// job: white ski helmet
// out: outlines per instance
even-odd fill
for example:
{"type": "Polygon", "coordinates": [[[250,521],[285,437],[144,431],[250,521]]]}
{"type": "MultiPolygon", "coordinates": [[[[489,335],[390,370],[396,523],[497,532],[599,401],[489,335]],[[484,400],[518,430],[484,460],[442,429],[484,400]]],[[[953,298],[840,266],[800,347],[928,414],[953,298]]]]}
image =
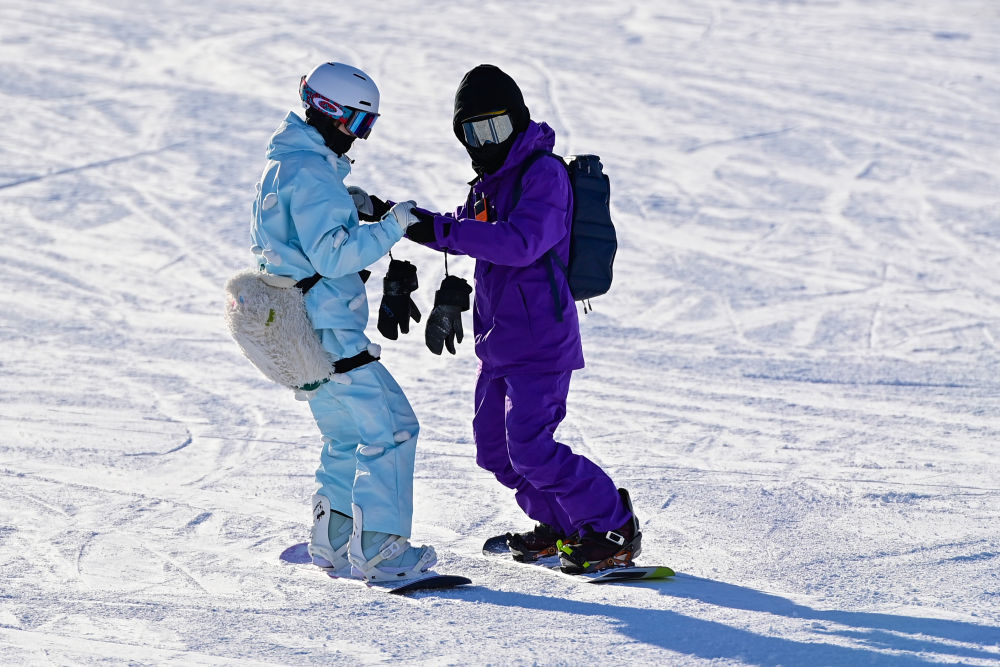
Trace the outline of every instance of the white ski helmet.
{"type": "Polygon", "coordinates": [[[319,65],[300,80],[300,97],[305,108],[311,107],[339,122],[359,138],[366,139],[378,115],[380,94],[374,82],[362,71],[352,66],[341,63],[330,62],[319,65]]]}

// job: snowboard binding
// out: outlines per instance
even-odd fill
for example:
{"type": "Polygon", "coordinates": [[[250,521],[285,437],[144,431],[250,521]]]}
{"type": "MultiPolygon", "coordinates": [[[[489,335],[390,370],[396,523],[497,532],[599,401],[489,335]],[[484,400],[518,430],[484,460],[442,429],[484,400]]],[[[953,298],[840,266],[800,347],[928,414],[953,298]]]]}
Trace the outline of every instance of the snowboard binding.
{"type": "Polygon", "coordinates": [[[353,528],[349,542],[348,559],[352,567],[352,576],[370,582],[400,581],[418,577],[427,572],[437,561],[436,551],[430,546],[412,547],[406,537],[379,532],[363,530],[363,511],[359,505],[353,504],[353,528]],[[370,558],[365,551],[373,554],[370,558]]]}
{"type": "Polygon", "coordinates": [[[618,489],[622,500],[631,515],[628,521],[617,529],[601,533],[588,531],[557,542],[562,572],[569,574],[591,573],[614,568],[630,567],[634,565],[633,559],[641,553],[641,541],[642,535],[627,489],[618,489]]]}

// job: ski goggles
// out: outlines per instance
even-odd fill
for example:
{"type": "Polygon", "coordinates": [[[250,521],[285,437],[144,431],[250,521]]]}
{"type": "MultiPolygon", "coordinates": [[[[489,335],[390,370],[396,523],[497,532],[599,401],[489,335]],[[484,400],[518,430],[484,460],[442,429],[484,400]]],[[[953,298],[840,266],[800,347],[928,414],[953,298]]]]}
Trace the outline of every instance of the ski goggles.
{"type": "Polygon", "coordinates": [[[484,116],[480,116],[463,122],[462,127],[466,144],[474,148],[481,147],[487,144],[500,144],[510,137],[514,131],[510,116],[505,109],[484,116]]]}
{"type": "Polygon", "coordinates": [[[340,105],[312,89],[306,82],[306,76],[303,76],[300,82],[300,98],[305,105],[315,108],[343,125],[353,134],[362,139],[367,139],[379,114],[350,107],[340,105]]]}

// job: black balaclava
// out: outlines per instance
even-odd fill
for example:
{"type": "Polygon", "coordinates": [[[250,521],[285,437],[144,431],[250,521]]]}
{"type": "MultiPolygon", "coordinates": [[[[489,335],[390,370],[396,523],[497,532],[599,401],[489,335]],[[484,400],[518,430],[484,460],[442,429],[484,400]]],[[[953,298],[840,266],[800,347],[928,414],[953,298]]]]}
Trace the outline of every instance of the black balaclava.
{"type": "Polygon", "coordinates": [[[497,171],[503,164],[516,139],[528,126],[530,116],[520,89],[511,77],[495,66],[482,64],[466,73],[459,86],[455,98],[453,128],[456,135],[466,148],[472,160],[473,168],[481,175],[497,171]],[[469,147],[465,142],[461,124],[471,118],[505,108],[510,115],[514,132],[508,139],[499,144],[488,144],[482,147],[469,147]]]}
{"type": "Polygon", "coordinates": [[[310,106],[306,110],[306,118],[308,123],[318,130],[324,140],[325,145],[338,155],[344,155],[351,147],[356,137],[349,136],[338,129],[339,122],[310,106]]]}

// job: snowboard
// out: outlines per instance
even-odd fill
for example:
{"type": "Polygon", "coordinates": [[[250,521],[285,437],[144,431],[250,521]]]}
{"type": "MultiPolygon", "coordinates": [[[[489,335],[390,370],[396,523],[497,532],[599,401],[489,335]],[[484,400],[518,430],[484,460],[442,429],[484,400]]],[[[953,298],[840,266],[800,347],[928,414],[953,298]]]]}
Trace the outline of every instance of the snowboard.
{"type": "Polygon", "coordinates": [[[501,557],[505,556],[512,563],[543,568],[586,583],[599,584],[624,583],[629,581],[666,579],[675,575],[674,569],[664,566],[641,566],[635,565],[613,568],[592,573],[568,574],[561,572],[558,557],[552,556],[532,562],[523,562],[517,561],[512,558],[506,542],[506,535],[500,535],[489,538],[484,544],[482,550],[485,555],[501,557]]]}
{"type": "MultiPolygon", "coordinates": [[[[327,572],[332,579],[355,584],[360,584],[392,594],[399,595],[406,595],[417,591],[445,589],[471,584],[471,580],[462,576],[441,574],[429,571],[416,578],[408,579],[400,582],[388,581],[366,582],[360,579],[338,577],[327,572]]],[[[312,560],[308,552],[308,544],[304,542],[294,545],[284,550],[279,558],[284,562],[294,564],[306,564],[318,570],[324,570],[313,565],[312,560]]]]}

